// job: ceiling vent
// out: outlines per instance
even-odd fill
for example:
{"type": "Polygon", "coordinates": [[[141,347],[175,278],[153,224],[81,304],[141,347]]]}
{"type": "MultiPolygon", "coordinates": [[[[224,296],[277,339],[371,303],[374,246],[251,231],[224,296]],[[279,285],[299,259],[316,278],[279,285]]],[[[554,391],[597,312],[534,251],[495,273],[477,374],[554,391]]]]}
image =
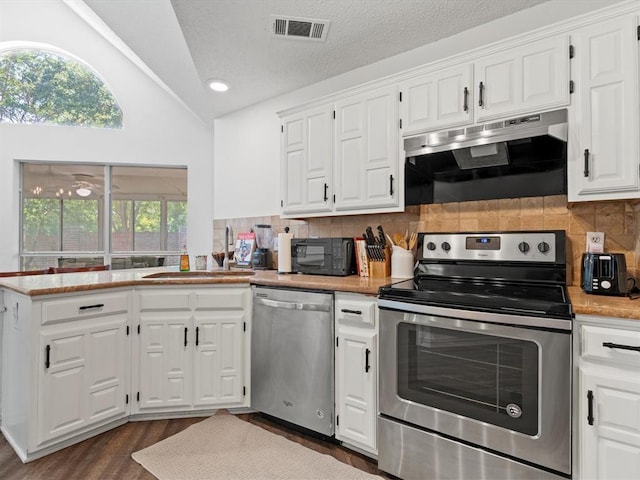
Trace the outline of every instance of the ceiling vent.
{"type": "Polygon", "coordinates": [[[325,41],[329,27],[331,21],[314,19],[291,17],[287,17],[276,15],[271,15],[271,29],[274,36],[283,38],[298,39],[318,41],[325,41]]]}

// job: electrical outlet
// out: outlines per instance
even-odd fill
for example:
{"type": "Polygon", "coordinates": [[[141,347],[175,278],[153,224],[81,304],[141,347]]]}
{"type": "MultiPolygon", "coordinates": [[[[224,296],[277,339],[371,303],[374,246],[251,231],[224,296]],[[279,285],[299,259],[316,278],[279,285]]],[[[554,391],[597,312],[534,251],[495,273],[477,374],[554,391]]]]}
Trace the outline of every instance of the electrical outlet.
{"type": "Polygon", "coordinates": [[[592,253],[604,253],[605,232],[587,232],[586,235],[587,252],[592,253]]]}

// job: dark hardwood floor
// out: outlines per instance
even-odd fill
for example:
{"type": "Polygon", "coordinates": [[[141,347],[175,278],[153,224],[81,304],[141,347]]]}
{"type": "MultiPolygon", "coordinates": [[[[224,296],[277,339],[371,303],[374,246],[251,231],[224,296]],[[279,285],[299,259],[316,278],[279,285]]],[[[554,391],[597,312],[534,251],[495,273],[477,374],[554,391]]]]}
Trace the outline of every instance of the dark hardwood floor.
{"type": "MultiPolygon", "coordinates": [[[[130,480],[152,480],[156,478],[131,458],[131,453],[151,445],[178,432],[203,419],[199,418],[132,422],[27,464],[22,463],[4,437],[0,435],[0,480],[100,480],[107,479],[130,480]]],[[[350,451],[336,444],[301,433],[295,430],[276,423],[258,414],[243,414],[238,417],[317,451],[327,454],[367,472],[380,475],[387,479],[377,468],[377,463],[369,458],[350,451]]]]}

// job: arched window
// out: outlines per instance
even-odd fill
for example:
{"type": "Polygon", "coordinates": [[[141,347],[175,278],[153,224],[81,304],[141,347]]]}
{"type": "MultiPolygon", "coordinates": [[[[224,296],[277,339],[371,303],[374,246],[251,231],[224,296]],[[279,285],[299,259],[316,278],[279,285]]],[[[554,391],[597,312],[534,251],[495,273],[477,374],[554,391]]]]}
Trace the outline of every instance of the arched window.
{"type": "Polygon", "coordinates": [[[114,97],[101,79],[84,65],[74,60],[55,53],[41,50],[13,50],[0,54],[0,122],[30,124],[40,123],[88,127],[122,128],[122,112],[114,97]]]}

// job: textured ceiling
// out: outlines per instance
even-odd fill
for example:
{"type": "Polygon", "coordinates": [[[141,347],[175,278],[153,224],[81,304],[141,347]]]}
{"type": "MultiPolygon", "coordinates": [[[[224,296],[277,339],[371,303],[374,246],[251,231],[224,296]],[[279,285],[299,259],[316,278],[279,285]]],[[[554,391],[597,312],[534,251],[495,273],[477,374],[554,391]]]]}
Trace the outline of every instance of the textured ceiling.
{"type": "Polygon", "coordinates": [[[123,1],[102,0],[84,0],[110,28],[170,87],[198,114],[207,121],[269,98],[297,89],[457,33],[540,3],[547,0],[132,0],[123,1]],[[327,20],[331,22],[326,42],[316,42],[274,37],[270,30],[270,14],[327,20]],[[232,88],[224,94],[209,93],[202,85],[211,77],[226,79],[232,88]]]}

